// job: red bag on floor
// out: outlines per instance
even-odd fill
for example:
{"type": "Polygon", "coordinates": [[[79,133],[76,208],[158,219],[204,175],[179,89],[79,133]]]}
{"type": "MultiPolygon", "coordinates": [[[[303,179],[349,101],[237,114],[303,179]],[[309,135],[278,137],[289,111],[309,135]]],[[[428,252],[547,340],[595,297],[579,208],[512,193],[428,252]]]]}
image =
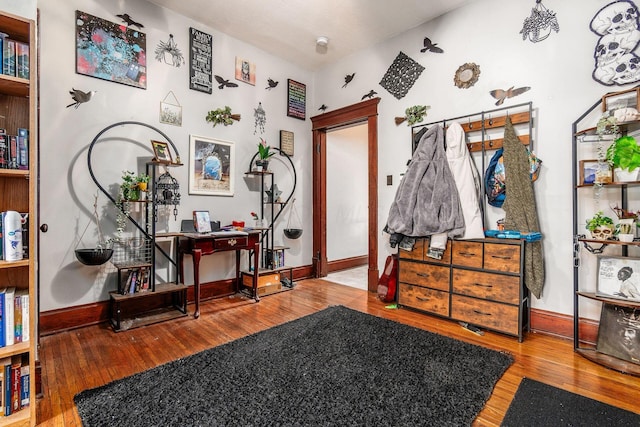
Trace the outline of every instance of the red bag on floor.
{"type": "Polygon", "coordinates": [[[392,255],[389,255],[386,260],[384,269],[378,283],[377,291],[379,299],[385,302],[391,302],[395,300],[395,297],[397,285],[397,278],[398,258],[392,255]]]}

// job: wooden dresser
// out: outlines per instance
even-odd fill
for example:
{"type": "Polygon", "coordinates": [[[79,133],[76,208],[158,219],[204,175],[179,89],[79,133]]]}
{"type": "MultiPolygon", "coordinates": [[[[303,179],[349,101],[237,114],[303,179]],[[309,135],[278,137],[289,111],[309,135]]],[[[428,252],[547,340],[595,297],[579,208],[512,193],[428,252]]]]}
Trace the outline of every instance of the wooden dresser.
{"type": "Polygon", "coordinates": [[[407,307],[459,321],[463,321],[479,327],[515,336],[522,342],[525,331],[529,329],[529,293],[523,282],[524,251],[525,247],[524,240],[510,239],[449,240],[442,260],[426,257],[429,245],[429,238],[418,239],[412,251],[399,250],[399,257],[397,302],[399,306],[407,307]]]}

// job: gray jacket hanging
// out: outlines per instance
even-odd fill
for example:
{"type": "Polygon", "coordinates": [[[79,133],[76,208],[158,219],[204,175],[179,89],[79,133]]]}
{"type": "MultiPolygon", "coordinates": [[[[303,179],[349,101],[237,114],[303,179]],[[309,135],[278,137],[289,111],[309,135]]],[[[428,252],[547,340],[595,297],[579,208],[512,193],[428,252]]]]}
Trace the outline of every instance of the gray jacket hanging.
{"type": "Polygon", "coordinates": [[[444,147],[444,133],[442,127],[438,125],[432,127],[422,136],[410,162],[408,169],[401,181],[394,200],[391,206],[385,230],[390,234],[399,234],[412,237],[424,237],[439,233],[446,232],[451,237],[463,236],[464,230],[464,219],[455,182],[448,164],[444,147]]]}

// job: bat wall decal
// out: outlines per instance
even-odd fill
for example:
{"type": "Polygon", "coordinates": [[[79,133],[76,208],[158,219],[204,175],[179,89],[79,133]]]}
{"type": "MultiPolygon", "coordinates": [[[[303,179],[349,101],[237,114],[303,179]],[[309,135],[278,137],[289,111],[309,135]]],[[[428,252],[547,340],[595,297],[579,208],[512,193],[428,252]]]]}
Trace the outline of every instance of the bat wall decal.
{"type": "Polygon", "coordinates": [[[513,86],[507,90],[497,89],[490,91],[491,96],[497,99],[496,106],[502,105],[505,99],[514,97],[519,95],[531,89],[530,87],[523,87],[515,88],[515,90],[513,86]]]}

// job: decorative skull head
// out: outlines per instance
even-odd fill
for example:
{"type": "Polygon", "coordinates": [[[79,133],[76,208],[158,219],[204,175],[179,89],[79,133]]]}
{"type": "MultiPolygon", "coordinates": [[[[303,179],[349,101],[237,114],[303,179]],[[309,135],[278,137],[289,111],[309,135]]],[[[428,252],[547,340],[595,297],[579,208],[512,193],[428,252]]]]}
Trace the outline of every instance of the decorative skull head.
{"type": "Polygon", "coordinates": [[[595,15],[590,24],[591,30],[597,34],[601,35],[610,34],[620,34],[628,32],[638,28],[638,11],[634,3],[630,1],[616,1],[605,6],[595,15]]]}
{"type": "Polygon", "coordinates": [[[602,37],[596,48],[595,54],[596,64],[599,66],[607,65],[613,62],[620,56],[627,52],[620,44],[616,39],[616,36],[612,35],[608,35],[602,37]]]}
{"type": "Polygon", "coordinates": [[[606,226],[599,226],[592,230],[590,231],[592,238],[598,240],[608,240],[612,238],[613,236],[613,228],[606,226]]]}
{"type": "Polygon", "coordinates": [[[640,58],[634,54],[626,54],[620,58],[616,66],[616,73],[612,80],[619,85],[623,85],[640,81],[640,58]]]}

